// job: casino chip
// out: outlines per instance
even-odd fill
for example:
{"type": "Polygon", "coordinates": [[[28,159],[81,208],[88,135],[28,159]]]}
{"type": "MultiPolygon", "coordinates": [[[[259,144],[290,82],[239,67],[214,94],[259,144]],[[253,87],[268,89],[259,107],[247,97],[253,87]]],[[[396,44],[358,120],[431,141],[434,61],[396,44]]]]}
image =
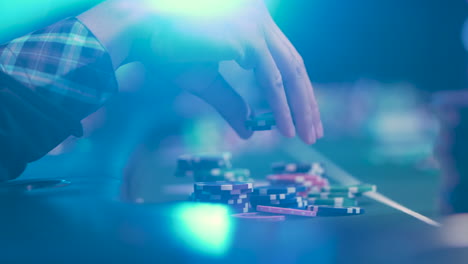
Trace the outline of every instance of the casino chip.
{"type": "Polygon", "coordinates": [[[212,154],[207,153],[195,154],[188,154],[180,156],[177,161],[177,167],[176,176],[185,176],[186,174],[190,174],[190,172],[200,171],[208,171],[214,169],[227,169],[232,167],[231,162],[232,157],[231,153],[225,152],[226,153],[212,154]]]}
{"type": "Polygon", "coordinates": [[[217,168],[217,169],[206,170],[190,171],[185,171],[183,176],[189,176],[193,177],[196,182],[201,182],[222,181],[235,181],[250,182],[254,181],[250,177],[250,171],[247,169],[236,168],[230,169],[221,169],[217,168]]]}
{"type": "Polygon", "coordinates": [[[190,200],[195,202],[210,203],[223,204],[228,205],[232,213],[248,213],[251,207],[250,200],[250,195],[253,190],[253,184],[244,182],[215,181],[217,182],[196,182],[194,185],[194,192],[190,195],[190,200]]]}
{"type": "Polygon", "coordinates": [[[306,200],[298,200],[291,203],[268,203],[260,204],[252,202],[251,203],[253,206],[260,205],[276,207],[288,208],[297,209],[305,209],[308,205],[308,201],[306,200]]]}
{"type": "Polygon", "coordinates": [[[269,175],[265,178],[270,181],[279,182],[283,181],[284,182],[301,183],[306,182],[317,183],[321,182],[323,178],[321,176],[317,175],[302,173],[291,173],[287,174],[275,174],[269,175]]]}
{"type": "Polygon", "coordinates": [[[235,196],[231,197],[228,199],[212,199],[211,197],[205,196],[206,197],[195,195],[197,194],[193,194],[192,193],[191,198],[192,201],[201,202],[218,203],[230,205],[237,205],[242,204],[244,205],[250,201],[249,197],[241,198],[235,196]]]}
{"type": "MultiPolygon", "coordinates": [[[[248,169],[232,168],[230,153],[216,154],[184,155],[178,158],[177,176],[190,176],[195,180],[193,192],[189,199],[194,202],[224,204],[229,207],[234,217],[242,219],[259,219],[267,221],[281,221],[285,219],[285,215],[313,217],[318,216],[338,216],[359,215],[365,212],[363,208],[357,207],[357,198],[363,193],[376,190],[375,185],[365,184],[347,186],[337,185],[329,185],[328,179],[324,177],[325,171],[323,164],[319,163],[276,163],[271,166],[274,173],[265,177],[271,185],[254,187],[248,169]],[[252,213],[247,213],[253,209],[258,212],[252,213]]],[[[265,127],[271,128],[274,124],[267,113],[246,122],[254,130],[260,130],[265,127]]]]}
{"type": "Polygon", "coordinates": [[[248,213],[234,214],[231,216],[240,219],[253,220],[265,222],[272,222],[283,221],[287,218],[283,215],[265,215],[258,212],[251,212],[253,213],[248,213]]]}
{"type": "Polygon", "coordinates": [[[313,217],[317,216],[317,213],[313,211],[307,210],[296,209],[288,208],[277,207],[267,206],[258,205],[257,207],[256,205],[256,210],[262,212],[277,214],[290,215],[296,216],[313,217]]]}
{"type": "Polygon", "coordinates": [[[250,170],[239,168],[232,168],[231,159],[231,153],[221,153],[219,154],[209,154],[187,155],[183,155],[178,158],[177,167],[175,174],[178,177],[192,177],[197,182],[231,181],[240,182],[254,182],[250,177],[250,170]]]}
{"type": "Polygon", "coordinates": [[[258,199],[255,195],[252,195],[251,198],[252,203],[261,204],[265,205],[268,204],[276,205],[287,204],[295,204],[300,203],[304,200],[302,199],[304,198],[296,196],[292,198],[288,199],[270,200],[262,200],[258,199]]]}
{"type": "Polygon", "coordinates": [[[272,171],[275,173],[279,174],[284,173],[306,173],[321,176],[325,174],[325,169],[323,164],[321,163],[313,162],[315,163],[294,163],[276,162],[278,163],[273,163],[272,167],[272,171]]]}
{"type": "Polygon", "coordinates": [[[345,198],[341,197],[336,197],[338,198],[330,198],[326,199],[318,198],[307,198],[307,201],[312,205],[322,205],[338,207],[350,207],[357,206],[357,201],[354,199],[345,198]]]}
{"type": "Polygon", "coordinates": [[[253,189],[253,183],[243,182],[233,182],[223,181],[220,181],[216,182],[196,182],[194,185],[194,190],[199,191],[207,191],[213,193],[213,192],[222,191],[242,190],[249,189],[253,189]]]}
{"type": "Polygon", "coordinates": [[[175,172],[182,174],[178,176],[182,176],[203,177],[226,178],[226,179],[230,178],[235,179],[233,178],[241,176],[244,177],[250,177],[250,171],[247,169],[241,169],[221,168],[212,168],[214,169],[204,170],[188,170],[175,172]]]}
{"type": "Polygon", "coordinates": [[[311,192],[307,194],[307,197],[314,198],[326,199],[333,198],[337,198],[341,197],[344,198],[348,198],[352,199],[356,198],[359,194],[348,192],[311,192]]]}
{"type": "Polygon", "coordinates": [[[348,207],[342,208],[323,206],[309,205],[308,207],[307,205],[307,210],[311,211],[316,212],[317,216],[344,216],[357,215],[364,214],[365,210],[359,207],[348,207]]]}
{"type": "Polygon", "coordinates": [[[232,194],[229,192],[218,194],[214,194],[206,192],[193,192],[192,197],[196,199],[209,200],[215,200],[226,201],[232,199],[246,199],[249,197],[248,193],[242,194],[232,194]]]}
{"type": "Polygon", "coordinates": [[[338,185],[324,186],[321,191],[328,192],[348,192],[352,193],[357,194],[368,192],[376,192],[376,185],[368,184],[360,184],[356,185],[352,185],[344,186],[338,185]]]}
{"type": "Polygon", "coordinates": [[[267,186],[255,187],[253,191],[254,194],[266,195],[273,194],[292,194],[294,193],[306,191],[307,187],[298,185],[296,186],[283,186],[279,185],[277,186],[267,186]]]}
{"type": "Polygon", "coordinates": [[[251,130],[256,131],[271,130],[273,126],[277,125],[276,124],[273,113],[265,113],[256,116],[250,119],[245,122],[246,127],[251,130]]]}
{"type": "Polygon", "coordinates": [[[276,200],[285,200],[297,198],[295,193],[290,193],[292,194],[277,194],[261,195],[257,194],[250,196],[253,198],[257,200],[267,201],[276,200]]]}
{"type": "Polygon", "coordinates": [[[239,208],[233,207],[231,205],[230,209],[231,213],[237,214],[242,213],[248,213],[250,210],[250,204],[247,205],[242,207],[237,207],[239,208]]]}
{"type": "Polygon", "coordinates": [[[306,188],[304,191],[298,191],[299,196],[307,197],[307,194],[311,192],[320,192],[322,188],[328,186],[329,184],[327,179],[321,176],[307,173],[284,173],[280,174],[276,174],[268,175],[267,178],[271,185],[280,186],[287,186],[291,185],[298,186],[302,186],[306,188]]]}

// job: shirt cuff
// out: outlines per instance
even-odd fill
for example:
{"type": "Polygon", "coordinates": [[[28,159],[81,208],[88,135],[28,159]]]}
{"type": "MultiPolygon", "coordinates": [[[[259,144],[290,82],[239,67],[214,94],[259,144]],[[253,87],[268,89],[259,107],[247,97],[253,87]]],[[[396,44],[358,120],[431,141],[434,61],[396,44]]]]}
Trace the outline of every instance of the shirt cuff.
{"type": "Polygon", "coordinates": [[[30,89],[47,98],[50,102],[63,109],[78,119],[82,119],[96,110],[113,95],[117,92],[117,83],[110,56],[104,47],[86,26],[75,18],[69,18],[50,26],[14,40],[0,47],[0,66],[3,71],[30,89]]]}

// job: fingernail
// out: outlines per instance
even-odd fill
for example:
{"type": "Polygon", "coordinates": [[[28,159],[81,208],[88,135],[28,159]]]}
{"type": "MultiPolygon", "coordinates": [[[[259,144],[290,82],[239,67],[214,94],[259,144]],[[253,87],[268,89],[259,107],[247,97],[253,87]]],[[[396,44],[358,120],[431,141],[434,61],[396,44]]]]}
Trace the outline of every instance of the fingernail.
{"type": "Polygon", "coordinates": [[[277,125],[276,123],[278,129],[281,133],[284,136],[289,138],[294,137],[296,133],[294,125],[291,119],[287,118],[283,119],[279,119],[278,117],[277,121],[277,125]]]}
{"type": "Polygon", "coordinates": [[[295,135],[295,131],[294,127],[290,126],[287,126],[286,132],[286,136],[289,137],[294,137],[295,135]]]}
{"type": "Polygon", "coordinates": [[[306,143],[309,144],[314,144],[316,141],[316,133],[314,128],[313,128],[307,132],[306,139],[306,143]]]}
{"type": "Polygon", "coordinates": [[[316,133],[318,138],[322,138],[324,135],[324,131],[323,127],[322,122],[318,122],[320,123],[316,126],[316,133]]]}

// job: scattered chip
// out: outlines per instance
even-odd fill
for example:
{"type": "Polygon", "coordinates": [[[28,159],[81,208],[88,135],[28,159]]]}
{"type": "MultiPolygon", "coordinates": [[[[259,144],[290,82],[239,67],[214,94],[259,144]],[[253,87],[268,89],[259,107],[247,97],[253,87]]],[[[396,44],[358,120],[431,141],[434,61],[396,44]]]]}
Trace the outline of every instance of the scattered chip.
{"type": "Polygon", "coordinates": [[[270,213],[277,214],[292,215],[296,216],[313,217],[317,216],[317,213],[313,211],[297,209],[287,208],[278,207],[266,206],[259,205],[255,207],[257,211],[270,213]]]}
{"type": "Polygon", "coordinates": [[[270,222],[270,221],[274,222],[279,221],[283,221],[287,218],[283,215],[265,215],[258,212],[254,212],[250,213],[245,213],[237,214],[233,214],[232,217],[243,219],[253,220],[260,221],[265,221],[270,222]]]}

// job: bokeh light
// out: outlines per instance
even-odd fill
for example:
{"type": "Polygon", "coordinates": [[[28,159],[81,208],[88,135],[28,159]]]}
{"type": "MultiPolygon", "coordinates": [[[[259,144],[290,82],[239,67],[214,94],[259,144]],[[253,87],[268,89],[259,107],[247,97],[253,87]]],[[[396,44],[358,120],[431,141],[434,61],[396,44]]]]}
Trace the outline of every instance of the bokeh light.
{"type": "Polygon", "coordinates": [[[190,248],[199,253],[214,256],[221,256],[227,252],[231,244],[232,238],[232,224],[229,215],[229,210],[225,206],[213,204],[198,204],[183,203],[175,207],[174,212],[175,219],[173,227],[175,235],[184,243],[186,247],[190,248]]]}

